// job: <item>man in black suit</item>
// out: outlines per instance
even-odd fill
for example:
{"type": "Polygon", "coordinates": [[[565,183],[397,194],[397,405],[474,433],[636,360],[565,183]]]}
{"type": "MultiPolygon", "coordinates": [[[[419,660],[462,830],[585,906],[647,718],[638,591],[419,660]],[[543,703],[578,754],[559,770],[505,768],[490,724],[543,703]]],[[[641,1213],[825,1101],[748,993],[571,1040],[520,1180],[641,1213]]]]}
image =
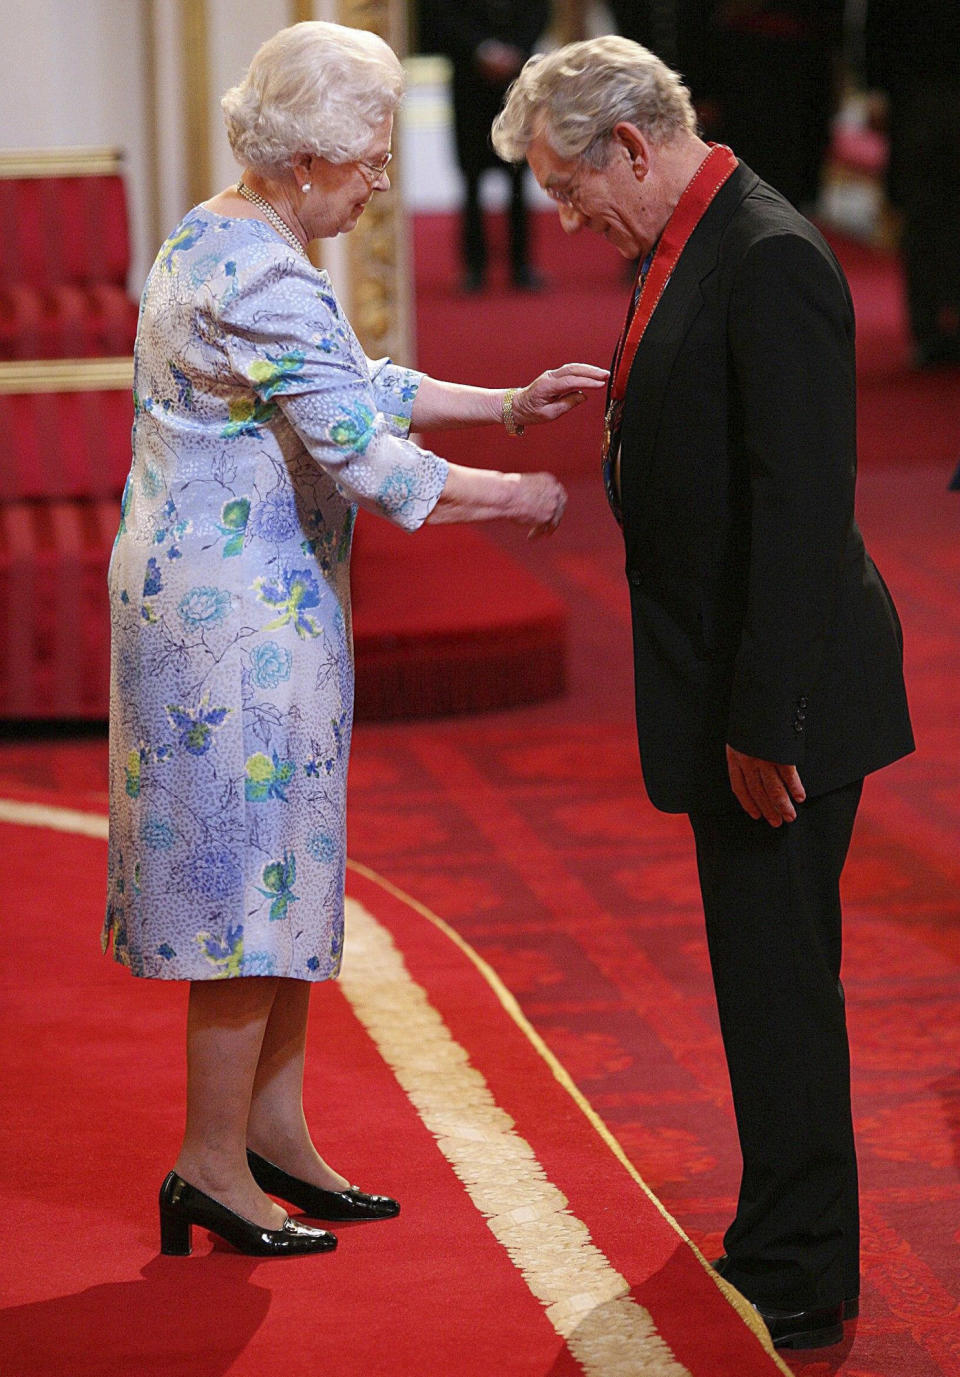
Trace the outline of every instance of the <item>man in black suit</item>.
{"type": "Polygon", "coordinates": [[[896,612],[853,519],[856,449],[853,309],[844,274],[818,231],[724,147],[699,139],[687,90],[661,60],[628,39],[607,37],[572,45],[526,65],[493,129],[501,156],[526,159],[570,233],[586,226],[641,263],[634,300],[617,350],[608,405],[605,468],[611,501],[623,527],[633,620],[638,734],[646,786],[657,808],[689,814],[695,839],[709,948],[743,1158],[740,1197],[718,1268],[757,1307],[780,1347],[817,1347],[837,1342],[859,1303],[858,1201],[843,993],[839,883],[865,775],[913,749],[902,672],[902,642],[896,612]]]}
{"type": "Polygon", "coordinates": [[[464,180],[464,202],[461,224],[461,250],[464,268],[463,290],[476,293],[485,285],[488,261],[488,247],[480,196],[480,178],[487,169],[500,166],[510,177],[511,187],[508,219],[511,284],[522,290],[535,290],[543,284],[530,263],[529,227],[524,188],[525,168],[504,166],[490,145],[490,126],[509,85],[531,53],[535,42],[550,21],[549,0],[419,0],[420,42],[449,56],[452,66],[452,97],[456,153],[464,180]]]}
{"type": "Polygon", "coordinates": [[[865,27],[866,80],[886,95],[890,154],[887,171],[887,195],[903,214],[901,249],[915,362],[919,368],[960,365],[960,9],[955,0],[926,0],[907,6],[900,0],[868,0],[865,27]]]}

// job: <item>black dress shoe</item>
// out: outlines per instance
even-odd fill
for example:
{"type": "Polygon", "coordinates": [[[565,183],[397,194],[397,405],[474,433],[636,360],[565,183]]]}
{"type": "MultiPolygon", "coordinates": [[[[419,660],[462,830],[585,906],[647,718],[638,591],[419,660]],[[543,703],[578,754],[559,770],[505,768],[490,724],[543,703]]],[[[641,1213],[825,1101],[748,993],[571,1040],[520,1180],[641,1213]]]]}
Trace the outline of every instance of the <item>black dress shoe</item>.
{"type": "Polygon", "coordinates": [[[314,1186],[295,1177],[248,1149],[247,1156],[252,1176],[262,1189],[296,1206],[309,1216],[327,1221],[347,1222],[390,1218],[399,1214],[400,1206],[396,1200],[386,1196],[366,1194],[354,1185],[340,1192],[333,1192],[314,1186]]]}
{"type": "Polygon", "coordinates": [[[161,1250],[164,1255],[189,1256],[191,1252],[192,1225],[196,1224],[216,1234],[244,1254],[269,1257],[299,1256],[333,1250],[338,1244],[334,1234],[286,1219],[281,1229],[273,1230],[261,1227],[230,1210],[171,1171],[164,1180],[159,1195],[161,1250]]]}
{"type": "MultiPolygon", "coordinates": [[[[845,1298],[842,1303],[842,1320],[846,1321],[856,1318],[859,1314],[859,1296],[845,1298]]],[[[727,1255],[723,1255],[710,1264],[721,1276],[725,1276],[725,1270],[728,1260],[727,1255]]]]}
{"type": "Polygon", "coordinates": [[[535,269],[528,265],[518,265],[512,269],[511,276],[512,285],[518,290],[537,293],[544,290],[546,286],[546,279],[535,269]]]}
{"type": "Polygon", "coordinates": [[[840,1342],[843,1337],[843,1303],[832,1306],[790,1312],[778,1310],[768,1310],[754,1305],[768,1329],[775,1348],[810,1349],[829,1346],[840,1342]]]}

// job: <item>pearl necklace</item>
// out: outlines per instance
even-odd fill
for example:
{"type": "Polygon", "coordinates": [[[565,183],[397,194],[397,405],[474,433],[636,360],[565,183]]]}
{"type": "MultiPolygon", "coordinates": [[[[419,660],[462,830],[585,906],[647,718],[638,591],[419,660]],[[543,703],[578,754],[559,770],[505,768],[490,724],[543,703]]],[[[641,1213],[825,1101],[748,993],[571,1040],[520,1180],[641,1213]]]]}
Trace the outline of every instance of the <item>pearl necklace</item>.
{"type": "Polygon", "coordinates": [[[269,222],[294,250],[310,262],[307,252],[294,233],[271,204],[263,197],[248,187],[241,179],[236,185],[236,192],[263,211],[269,222]]]}

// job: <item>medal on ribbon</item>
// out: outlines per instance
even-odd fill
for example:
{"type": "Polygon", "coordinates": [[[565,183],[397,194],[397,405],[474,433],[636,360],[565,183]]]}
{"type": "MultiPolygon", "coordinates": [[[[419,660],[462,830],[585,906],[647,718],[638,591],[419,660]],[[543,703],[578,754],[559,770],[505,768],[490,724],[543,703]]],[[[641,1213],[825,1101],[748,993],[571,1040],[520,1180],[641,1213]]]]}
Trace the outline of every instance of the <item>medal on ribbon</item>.
{"type": "Polygon", "coordinates": [[[620,441],[620,431],[623,403],[621,399],[611,398],[605,412],[602,445],[602,470],[604,485],[609,505],[618,523],[622,526],[622,513],[620,505],[617,476],[620,441]]]}

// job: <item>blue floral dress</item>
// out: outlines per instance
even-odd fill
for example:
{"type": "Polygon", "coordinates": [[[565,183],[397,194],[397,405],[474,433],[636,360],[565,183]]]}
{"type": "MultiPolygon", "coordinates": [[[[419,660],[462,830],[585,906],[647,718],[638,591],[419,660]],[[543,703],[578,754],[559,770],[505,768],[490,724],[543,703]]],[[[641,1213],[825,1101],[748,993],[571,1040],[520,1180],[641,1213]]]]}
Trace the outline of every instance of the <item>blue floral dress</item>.
{"type": "Polygon", "coordinates": [[[103,945],[140,977],[200,979],[270,974],[319,981],[339,972],[343,937],[346,777],[352,720],[353,672],[349,577],[351,537],[358,504],[412,531],[426,519],[445,484],[447,464],[406,439],[420,374],[365,357],[328,281],[258,220],[224,218],[199,207],[190,212],[161,249],[144,289],[135,354],[133,458],[109,574],[112,626],[109,890],[103,945]]]}

